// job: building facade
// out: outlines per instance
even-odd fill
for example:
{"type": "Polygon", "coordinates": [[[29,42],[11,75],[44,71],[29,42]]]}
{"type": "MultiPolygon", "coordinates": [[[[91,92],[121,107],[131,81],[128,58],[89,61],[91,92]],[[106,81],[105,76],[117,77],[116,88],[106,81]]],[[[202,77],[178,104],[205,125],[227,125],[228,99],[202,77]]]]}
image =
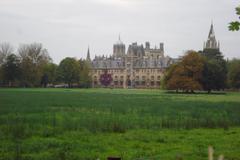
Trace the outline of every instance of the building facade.
{"type": "Polygon", "coordinates": [[[113,46],[113,53],[110,57],[102,56],[96,56],[92,61],[90,58],[90,54],[88,49],[88,56],[87,58],[91,65],[92,87],[103,87],[100,78],[102,74],[106,73],[111,74],[112,80],[108,87],[117,88],[160,88],[161,80],[163,76],[165,70],[169,65],[173,63],[173,59],[169,57],[164,55],[164,44],[160,43],[159,47],[151,48],[150,43],[146,42],[145,46],[137,44],[138,43],[133,43],[129,45],[127,51],[125,49],[125,44],[121,41],[120,36],[118,40],[113,46]]]}

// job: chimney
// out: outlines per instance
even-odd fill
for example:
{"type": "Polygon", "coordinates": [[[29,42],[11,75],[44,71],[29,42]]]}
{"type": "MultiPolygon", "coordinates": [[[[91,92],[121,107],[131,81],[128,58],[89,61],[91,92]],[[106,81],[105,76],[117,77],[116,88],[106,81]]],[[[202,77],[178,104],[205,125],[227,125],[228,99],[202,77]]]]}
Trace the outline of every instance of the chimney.
{"type": "Polygon", "coordinates": [[[145,48],[149,50],[150,48],[150,43],[148,42],[145,43],[145,48]]]}
{"type": "Polygon", "coordinates": [[[164,52],[164,43],[160,43],[160,48],[161,52],[164,52]]]}

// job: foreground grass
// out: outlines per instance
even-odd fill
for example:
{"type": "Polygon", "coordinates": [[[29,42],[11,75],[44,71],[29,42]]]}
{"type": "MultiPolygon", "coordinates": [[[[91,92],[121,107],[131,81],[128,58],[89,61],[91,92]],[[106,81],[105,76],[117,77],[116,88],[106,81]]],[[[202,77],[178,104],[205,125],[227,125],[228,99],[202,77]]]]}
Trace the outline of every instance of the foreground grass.
{"type": "Polygon", "coordinates": [[[94,89],[85,90],[73,89],[0,89],[0,159],[93,159],[99,158],[104,159],[108,156],[113,155],[121,156],[125,159],[156,159],[175,159],[176,156],[180,156],[186,159],[207,159],[207,145],[212,145],[217,148],[215,152],[224,154],[229,159],[240,159],[240,93],[229,93],[225,95],[187,95],[167,94],[162,91],[156,90],[128,90],[94,89]]]}

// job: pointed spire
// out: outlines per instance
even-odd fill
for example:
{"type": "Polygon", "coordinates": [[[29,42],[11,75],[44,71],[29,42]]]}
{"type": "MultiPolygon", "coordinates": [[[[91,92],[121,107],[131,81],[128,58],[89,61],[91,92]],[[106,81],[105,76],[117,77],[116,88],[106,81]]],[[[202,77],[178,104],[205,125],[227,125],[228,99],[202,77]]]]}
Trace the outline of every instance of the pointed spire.
{"type": "Polygon", "coordinates": [[[121,41],[121,37],[119,32],[119,41],[121,41]]]}
{"type": "Polygon", "coordinates": [[[217,43],[215,35],[214,30],[213,22],[211,22],[211,25],[209,33],[208,38],[205,44],[204,49],[219,49],[218,43],[217,43]]]}
{"type": "Polygon", "coordinates": [[[91,61],[90,54],[90,50],[88,45],[87,57],[87,61],[91,61]]]}
{"type": "Polygon", "coordinates": [[[215,37],[214,29],[213,24],[213,22],[211,22],[211,26],[208,38],[215,37]]]}

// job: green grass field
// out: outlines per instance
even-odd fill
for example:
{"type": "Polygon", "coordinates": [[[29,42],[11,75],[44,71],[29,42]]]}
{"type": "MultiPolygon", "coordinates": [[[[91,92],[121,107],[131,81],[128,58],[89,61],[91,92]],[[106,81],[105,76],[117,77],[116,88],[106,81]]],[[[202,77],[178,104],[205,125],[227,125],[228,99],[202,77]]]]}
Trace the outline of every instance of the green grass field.
{"type": "Polygon", "coordinates": [[[0,159],[5,160],[86,160],[106,159],[109,156],[121,156],[124,160],[147,159],[175,160],[177,156],[187,160],[207,160],[207,149],[209,145],[213,145],[215,149],[215,154],[224,154],[226,159],[231,160],[240,160],[240,93],[214,94],[210,95],[204,94],[172,94],[159,90],[131,90],[109,89],[0,89],[0,159]]]}

